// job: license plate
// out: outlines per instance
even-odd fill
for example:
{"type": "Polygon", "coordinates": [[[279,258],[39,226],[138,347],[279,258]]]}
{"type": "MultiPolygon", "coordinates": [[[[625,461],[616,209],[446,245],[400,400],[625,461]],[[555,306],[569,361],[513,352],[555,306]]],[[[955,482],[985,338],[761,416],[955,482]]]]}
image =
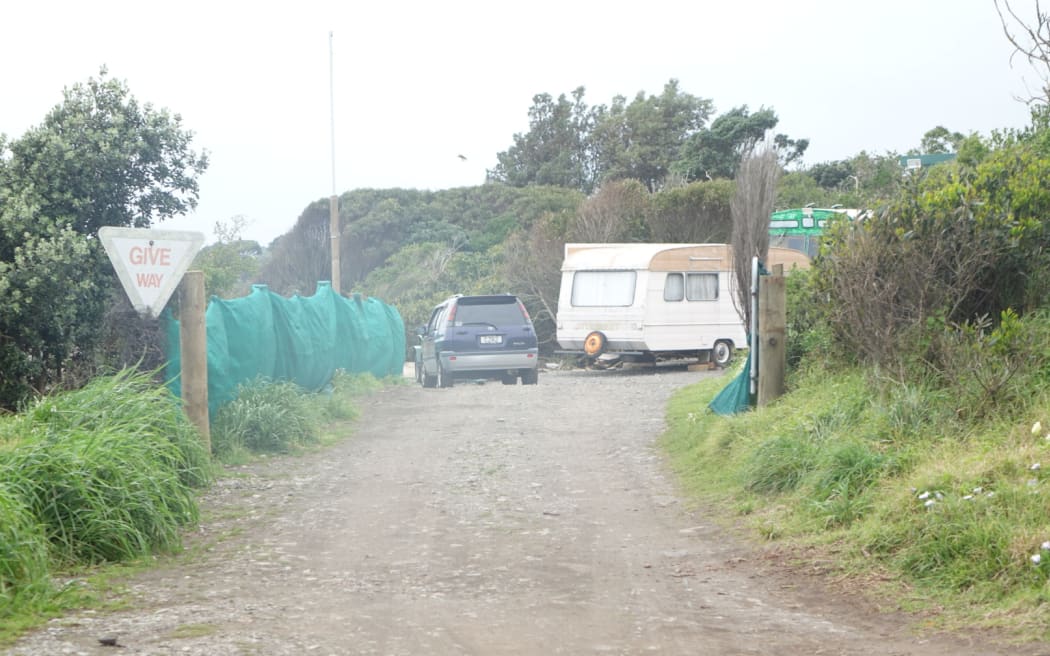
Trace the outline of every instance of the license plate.
{"type": "Polygon", "coordinates": [[[479,344],[502,344],[503,339],[503,335],[480,335],[479,338],[479,344]]]}

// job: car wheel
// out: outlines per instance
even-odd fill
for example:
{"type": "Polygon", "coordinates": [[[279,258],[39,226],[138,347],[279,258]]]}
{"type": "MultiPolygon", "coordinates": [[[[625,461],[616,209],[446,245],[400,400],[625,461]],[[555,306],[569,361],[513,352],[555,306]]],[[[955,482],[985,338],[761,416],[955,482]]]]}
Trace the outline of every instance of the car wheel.
{"type": "Polygon", "coordinates": [[[523,385],[536,385],[538,382],[538,369],[530,369],[532,370],[521,371],[521,380],[523,385]]]}
{"type": "Polygon", "coordinates": [[[440,388],[451,388],[453,385],[453,377],[446,372],[444,367],[439,362],[438,364],[437,383],[440,388]]]}
{"type": "Polygon", "coordinates": [[[501,381],[503,385],[515,385],[517,382],[517,376],[510,374],[503,374],[501,377],[501,381]]]}
{"type": "Polygon", "coordinates": [[[421,363],[420,367],[421,375],[421,383],[424,388],[432,388],[436,386],[437,382],[437,377],[434,375],[430,375],[426,372],[425,368],[421,363]]]}
{"type": "Polygon", "coordinates": [[[722,367],[727,366],[732,359],[733,355],[733,348],[730,342],[721,340],[720,341],[716,341],[712,350],[712,359],[717,366],[722,367]]]}

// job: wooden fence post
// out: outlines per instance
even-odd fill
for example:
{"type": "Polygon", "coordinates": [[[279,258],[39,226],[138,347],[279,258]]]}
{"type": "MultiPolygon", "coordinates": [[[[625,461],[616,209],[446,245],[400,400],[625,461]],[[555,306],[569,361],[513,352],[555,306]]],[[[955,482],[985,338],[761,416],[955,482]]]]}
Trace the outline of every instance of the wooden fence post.
{"type": "Polygon", "coordinates": [[[198,430],[208,454],[211,452],[208,398],[207,347],[205,317],[206,303],[203,271],[187,271],[180,284],[180,310],[181,396],[186,414],[198,430]]]}
{"type": "Polygon", "coordinates": [[[757,405],[761,407],[773,401],[785,392],[786,353],[786,285],[782,265],[775,265],[771,276],[764,276],[760,279],[759,294],[759,321],[758,386],[757,405]]]}

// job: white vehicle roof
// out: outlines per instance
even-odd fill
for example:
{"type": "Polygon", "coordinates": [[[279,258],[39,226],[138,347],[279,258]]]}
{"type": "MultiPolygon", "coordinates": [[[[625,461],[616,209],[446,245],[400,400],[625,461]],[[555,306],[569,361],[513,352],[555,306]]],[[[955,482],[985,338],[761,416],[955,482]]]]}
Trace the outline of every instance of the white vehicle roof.
{"type": "MultiPolygon", "coordinates": [[[[567,243],[561,271],[592,270],[624,270],[633,269],[661,271],[682,270],[728,270],[732,268],[732,249],[728,244],[632,243],[567,243]]],[[[769,251],[769,266],[784,264],[786,270],[796,265],[802,268],[809,268],[809,259],[804,254],[790,249],[771,247],[769,251]]]]}

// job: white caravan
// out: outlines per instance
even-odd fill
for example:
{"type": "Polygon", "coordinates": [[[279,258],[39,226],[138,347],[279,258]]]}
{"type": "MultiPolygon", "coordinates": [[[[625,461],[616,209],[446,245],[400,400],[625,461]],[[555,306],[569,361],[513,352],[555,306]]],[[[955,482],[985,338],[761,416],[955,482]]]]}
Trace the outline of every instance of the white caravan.
{"type": "MultiPolygon", "coordinates": [[[[596,358],[604,354],[650,361],[662,359],[696,359],[725,366],[731,359],[735,348],[746,347],[746,329],[734,303],[735,289],[732,247],[726,244],[566,244],[556,322],[556,339],[563,352],[596,358]]],[[[782,263],[786,272],[795,267],[809,267],[807,255],[787,248],[770,248],[767,269],[782,263]]]]}

